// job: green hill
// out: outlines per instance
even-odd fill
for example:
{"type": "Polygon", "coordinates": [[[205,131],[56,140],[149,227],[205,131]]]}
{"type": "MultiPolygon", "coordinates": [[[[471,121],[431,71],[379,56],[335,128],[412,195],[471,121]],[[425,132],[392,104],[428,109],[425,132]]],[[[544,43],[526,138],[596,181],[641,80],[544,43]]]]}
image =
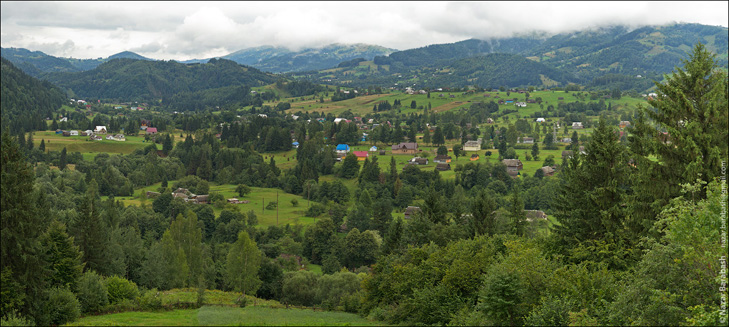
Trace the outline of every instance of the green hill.
{"type": "Polygon", "coordinates": [[[46,129],[45,118],[53,116],[54,110],[60,108],[65,101],[64,93],[47,81],[41,81],[25,73],[12,64],[9,60],[2,58],[0,86],[1,84],[0,106],[2,129],[9,129],[13,132],[46,129]]]}
{"type": "Polygon", "coordinates": [[[184,64],[171,61],[151,61],[128,59],[123,58],[110,60],[89,71],[74,73],[52,73],[45,75],[46,79],[63,88],[72,90],[79,97],[92,98],[145,101],[157,101],[162,100],[163,104],[175,103],[175,96],[179,94],[194,95],[189,101],[204,99],[209,96],[215,97],[222,102],[243,101],[249,96],[247,88],[273,83],[276,79],[273,75],[264,73],[254,68],[242,66],[228,60],[213,60],[204,64],[184,64]],[[203,94],[199,92],[212,92],[216,95],[203,94]]]}

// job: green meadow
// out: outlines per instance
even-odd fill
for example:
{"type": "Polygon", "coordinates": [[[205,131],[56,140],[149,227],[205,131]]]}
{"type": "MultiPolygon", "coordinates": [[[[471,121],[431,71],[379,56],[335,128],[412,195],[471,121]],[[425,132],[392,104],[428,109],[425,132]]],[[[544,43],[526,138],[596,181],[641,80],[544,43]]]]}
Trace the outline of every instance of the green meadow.
{"type": "Polygon", "coordinates": [[[128,312],[84,317],[67,326],[202,326],[380,326],[382,322],[370,321],[355,314],[342,312],[316,311],[309,309],[287,308],[276,308],[253,306],[242,308],[223,306],[204,306],[198,309],[181,309],[158,312],[128,312]]]}

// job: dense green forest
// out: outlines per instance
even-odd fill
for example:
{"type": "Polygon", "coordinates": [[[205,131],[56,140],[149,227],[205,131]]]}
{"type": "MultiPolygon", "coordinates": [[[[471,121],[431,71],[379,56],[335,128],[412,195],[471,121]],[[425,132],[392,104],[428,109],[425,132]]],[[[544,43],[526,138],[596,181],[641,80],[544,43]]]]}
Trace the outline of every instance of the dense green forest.
{"type": "MultiPolygon", "coordinates": [[[[657,95],[635,111],[614,109],[603,100],[558,102],[532,114],[554,118],[563,125],[581,120],[592,133],[574,131],[567,157],[540,156],[540,151],[554,148],[553,125],[539,125],[527,116],[509,120],[507,111],[493,101],[473,102],[465,110],[400,114],[391,108],[404,106],[400,101],[372,103],[378,109],[360,118],[381,123],[369,130],[366,143],[383,147],[407,141],[433,145],[438,155],[462,156],[461,144],[481,137],[484,149],[498,150],[498,160],[453,164],[453,172],[397,166],[394,156],[371,156],[361,161],[351,154],[338,161],[337,144],[363,145],[363,134],[350,111],[337,116],[352,120],[335,123],[332,112],[288,112],[267,103],[276,93],[251,94],[249,86],[271,84],[294,96],[326,91],[314,83],[282,80],[224,59],[196,65],[115,59],[70,79],[69,75],[51,75],[69,85],[84,86],[98,99],[132,99],[142,93],[161,100],[160,111],[120,115],[108,105],[92,104],[93,119],[49,102],[47,109],[70,119],[22,129],[2,129],[2,306],[2,324],[61,325],[87,315],[121,311],[162,309],[158,292],[180,288],[242,292],[237,305],[248,306],[246,295],[291,305],[356,313],[388,325],[719,325],[726,316],[721,307],[719,258],[727,255],[725,236],[725,166],[729,125],[727,75],[704,45],[700,43],[665,82],[655,84],[657,95]],[[111,133],[136,135],[142,118],[160,131],[143,135],[144,147],[127,154],[100,153],[89,159],[66,149],[50,151],[25,131],[82,128],[105,125],[111,133]],[[269,188],[311,199],[303,215],[317,219],[309,225],[261,225],[257,211],[242,211],[212,186],[231,185],[242,199],[255,187],[269,188]],[[513,178],[502,159],[516,159],[517,149],[543,165],[557,168],[557,174],[547,177],[542,170],[513,178]],[[119,80],[134,81],[124,93],[92,80],[113,67],[119,80]],[[171,113],[178,105],[202,98],[195,112],[171,113]],[[228,96],[237,104],[214,111],[210,104],[228,96]],[[126,205],[116,198],[140,193],[140,205],[126,205]],[[536,219],[524,210],[541,210],[554,219],[536,219]],[[188,194],[207,195],[207,205],[189,201],[188,194]],[[623,136],[616,126],[619,120],[632,123],[623,136]],[[412,206],[419,208],[404,220],[399,213],[412,206]],[[526,135],[537,140],[532,146],[518,143],[526,135]],[[299,142],[289,158],[277,154],[293,148],[293,139],[299,142]],[[498,127],[485,123],[495,118],[506,123],[498,127]],[[176,77],[177,84],[163,78],[166,73],[176,77]],[[308,269],[311,264],[321,268],[321,274],[308,269]],[[280,169],[282,159],[291,164],[280,169]]],[[[11,96],[30,97],[36,89],[62,97],[60,91],[21,73],[3,60],[3,124],[6,120],[6,84],[11,96]]],[[[293,203],[268,202],[268,211],[293,203]]],[[[577,99],[587,96],[576,88],[570,95],[577,99]]]]}
{"type": "Polygon", "coordinates": [[[45,76],[47,80],[61,87],[74,96],[101,99],[128,100],[169,103],[183,105],[189,98],[175,100],[175,96],[188,96],[192,93],[201,92],[194,96],[205,98],[210,92],[217,93],[209,96],[217,96],[243,98],[247,96],[247,88],[269,84],[275,82],[275,77],[253,68],[241,66],[231,61],[222,59],[212,59],[206,64],[183,64],[172,61],[147,61],[122,58],[109,61],[89,71],[68,74],[64,73],[51,73],[45,76]]]}
{"type": "Polygon", "coordinates": [[[45,119],[54,116],[54,112],[66,101],[65,96],[61,90],[47,81],[41,81],[33,78],[17,68],[6,59],[2,57],[2,87],[0,95],[2,99],[0,103],[1,118],[2,122],[0,129],[4,131],[8,130],[13,134],[35,130],[42,130],[46,129],[45,119]]]}

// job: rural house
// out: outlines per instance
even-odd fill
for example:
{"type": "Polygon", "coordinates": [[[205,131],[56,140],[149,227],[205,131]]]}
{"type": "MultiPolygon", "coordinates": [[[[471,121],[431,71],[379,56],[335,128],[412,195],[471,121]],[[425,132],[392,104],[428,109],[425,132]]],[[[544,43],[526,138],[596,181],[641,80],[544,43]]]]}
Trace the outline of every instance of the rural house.
{"type": "Polygon", "coordinates": [[[345,154],[349,152],[350,151],[350,147],[346,144],[338,144],[336,148],[336,153],[341,154],[345,154]]]}
{"type": "Polygon", "coordinates": [[[584,128],[581,122],[573,122],[572,125],[572,129],[582,129],[584,128]]]}
{"type": "Polygon", "coordinates": [[[158,132],[156,127],[147,127],[146,132],[146,134],[156,134],[158,132]]]}
{"type": "Polygon", "coordinates": [[[540,168],[543,172],[544,174],[542,175],[547,176],[553,176],[555,171],[555,170],[553,167],[549,166],[542,166],[544,167],[540,168]]]}
{"type": "Polygon", "coordinates": [[[94,133],[99,134],[106,134],[107,132],[106,126],[96,126],[94,133]]]}
{"type": "Polygon", "coordinates": [[[430,162],[429,161],[427,158],[415,157],[411,159],[407,162],[417,165],[426,165],[430,162]]]}
{"type": "Polygon", "coordinates": [[[417,143],[411,142],[404,142],[396,145],[392,145],[392,154],[413,154],[417,152],[418,148],[418,147],[417,143]]]}
{"type": "Polygon", "coordinates": [[[520,172],[518,171],[523,169],[523,164],[520,160],[516,159],[503,159],[502,162],[506,167],[507,173],[513,178],[517,177],[519,173],[520,172]]]}
{"type": "Polygon", "coordinates": [[[466,151],[477,151],[481,149],[481,142],[471,140],[464,143],[463,150],[466,151]]]}
{"type": "Polygon", "coordinates": [[[365,161],[365,159],[369,157],[369,153],[366,151],[353,151],[352,153],[357,157],[358,161],[365,161]]]}
{"type": "Polygon", "coordinates": [[[406,219],[410,219],[415,214],[422,211],[419,207],[415,206],[408,206],[405,211],[404,214],[404,218],[406,219]]]}

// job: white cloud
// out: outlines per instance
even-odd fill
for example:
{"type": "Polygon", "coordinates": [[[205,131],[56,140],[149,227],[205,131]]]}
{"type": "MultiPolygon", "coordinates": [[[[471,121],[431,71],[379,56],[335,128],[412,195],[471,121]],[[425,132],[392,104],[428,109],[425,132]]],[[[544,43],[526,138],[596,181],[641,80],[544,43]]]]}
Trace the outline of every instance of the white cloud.
{"type": "Polygon", "coordinates": [[[548,33],[568,32],[586,28],[620,24],[634,26],[682,22],[727,26],[728,2],[591,2],[1,2],[1,34],[3,47],[22,47],[58,56],[73,56],[77,58],[105,57],[126,50],[134,51],[152,58],[181,60],[219,56],[245,48],[265,45],[282,46],[292,49],[321,46],[332,43],[369,43],[402,50],[431,44],[455,42],[463,39],[508,37],[516,33],[528,33],[536,30],[548,33]]]}

